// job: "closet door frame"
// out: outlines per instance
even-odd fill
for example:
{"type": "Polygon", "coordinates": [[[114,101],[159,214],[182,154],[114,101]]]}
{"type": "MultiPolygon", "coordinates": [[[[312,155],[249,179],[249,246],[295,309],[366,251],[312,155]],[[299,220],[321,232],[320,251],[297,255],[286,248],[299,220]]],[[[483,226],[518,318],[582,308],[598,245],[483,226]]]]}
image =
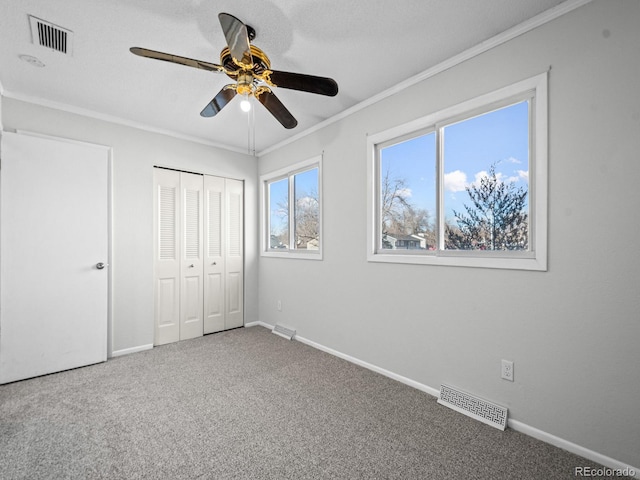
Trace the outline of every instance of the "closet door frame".
{"type": "Polygon", "coordinates": [[[154,346],[244,326],[244,181],[208,174],[189,172],[170,167],[156,166],[154,170],[154,277],[154,346]],[[159,230],[160,224],[160,187],[157,176],[162,177],[165,183],[174,187],[176,192],[174,224],[175,252],[171,259],[160,259],[162,247],[159,230]],[[186,214],[183,207],[186,201],[187,187],[193,190],[197,186],[192,180],[199,176],[199,251],[196,259],[193,254],[187,256],[184,249],[186,214]],[[189,308],[185,303],[182,292],[189,291],[195,299],[195,287],[199,295],[196,303],[199,307],[199,329],[194,315],[188,315],[196,310],[193,305],[189,308]],[[235,216],[231,217],[228,211],[230,203],[234,208],[235,216]],[[230,241],[235,242],[230,252],[229,245],[230,241]],[[181,178],[176,181],[176,174],[181,178]]]}

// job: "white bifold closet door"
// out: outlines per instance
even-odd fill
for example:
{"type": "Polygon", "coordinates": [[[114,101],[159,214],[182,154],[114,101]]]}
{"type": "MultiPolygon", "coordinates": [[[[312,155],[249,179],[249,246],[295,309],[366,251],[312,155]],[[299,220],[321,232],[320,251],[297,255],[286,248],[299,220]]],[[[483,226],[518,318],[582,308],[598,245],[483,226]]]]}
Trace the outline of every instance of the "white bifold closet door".
{"type": "Polygon", "coordinates": [[[243,182],[236,180],[210,176],[204,176],[205,204],[205,250],[204,273],[205,294],[204,305],[204,333],[212,333],[242,326],[243,322],[243,182]]]}
{"type": "Polygon", "coordinates": [[[154,203],[155,259],[155,344],[159,345],[195,337],[243,325],[243,201],[243,185],[240,181],[157,168],[154,173],[154,186],[156,198],[154,203]]]}

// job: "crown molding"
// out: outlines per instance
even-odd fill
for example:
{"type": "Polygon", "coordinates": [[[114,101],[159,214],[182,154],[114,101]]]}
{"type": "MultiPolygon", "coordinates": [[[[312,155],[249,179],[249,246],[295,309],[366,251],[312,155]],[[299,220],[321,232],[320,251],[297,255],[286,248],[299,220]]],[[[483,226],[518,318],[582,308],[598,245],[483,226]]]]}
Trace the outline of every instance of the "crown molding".
{"type": "Polygon", "coordinates": [[[134,128],[152,133],[160,134],[174,138],[238,153],[248,155],[246,150],[234,148],[230,146],[215,142],[208,141],[199,137],[186,135],[172,131],[155,127],[128,119],[99,112],[63,103],[52,101],[38,97],[30,96],[12,92],[0,90],[4,97],[58,110],[120,125],[134,128]]]}
{"type": "MultiPolygon", "coordinates": [[[[594,0],[568,0],[542,13],[452,57],[422,72],[327,119],[303,131],[258,152],[254,156],[258,158],[299,140],[410,87],[496,47],[589,3],[594,0]]],[[[173,131],[155,127],[139,122],[67,104],[55,102],[37,97],[28,96],[4,90],[0,82],[0,109],[2,97],[10,98],[38,105],[138,129],[233,152],[248,155],[246,150],[232,147],[224,144],[208,141],[199,137],[181,134],[173,131]]],[[[0,111],[0,129],[2,126],[2,116],[0,111]]]]}
{"type": "Polygon", "coordinates": [[[257,158],[266,155],[283,147],[366,108],[427,79],[492,49],[572,11],[594,0],[568,0],[535,16],[528,20],[470,48],[408,79],[398,83],[392,87],[355,105],[328,119],[300,133],[256,153],[257,158]]]}

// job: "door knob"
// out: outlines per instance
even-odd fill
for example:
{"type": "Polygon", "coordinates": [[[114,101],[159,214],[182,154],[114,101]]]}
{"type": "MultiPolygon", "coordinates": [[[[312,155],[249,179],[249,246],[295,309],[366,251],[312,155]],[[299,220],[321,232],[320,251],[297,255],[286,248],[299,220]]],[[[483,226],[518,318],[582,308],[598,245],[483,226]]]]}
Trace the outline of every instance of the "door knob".
{"type": "Polygon", "coordinates": [[[109,265],[101,262],[100,262],[96,264],[96,268],[100,270],[105,268],[105,267],[109,265]]]}

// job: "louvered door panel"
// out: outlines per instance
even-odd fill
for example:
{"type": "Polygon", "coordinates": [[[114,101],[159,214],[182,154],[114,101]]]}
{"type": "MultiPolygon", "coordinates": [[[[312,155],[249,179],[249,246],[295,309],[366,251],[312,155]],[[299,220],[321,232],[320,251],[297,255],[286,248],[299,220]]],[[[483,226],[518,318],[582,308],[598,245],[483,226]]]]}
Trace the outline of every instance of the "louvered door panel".
{"type": "Polygon", "coordinates": [[[159,205],[158,222],[159,220],[159,260],[177,260],[176,250],[177,242],[177,188],[174,186],[158,185],[159,205]]]}
{"type": "Polygon", "coordinates": [[[180,181],[182,196],[181,237],[182,243],[181,254],[181,292],[180,297],[181,309],[180,340],[198,337],[203,335],[203,259],[202,236],[202,221],[203,175],[180,172],[180,181]]]}
{"type": "Polygon", "coordinates": [[[154,204],[154,230],[157,234],[154,249],[155,264],[154,299],[155,332],[154,345],[161,345],[179,340],[180,330],[180,260],[179,255],[180,193],[180,178],[177,172],[159,169],[154,169],[154,189],[156,198],[154,204]]]}

